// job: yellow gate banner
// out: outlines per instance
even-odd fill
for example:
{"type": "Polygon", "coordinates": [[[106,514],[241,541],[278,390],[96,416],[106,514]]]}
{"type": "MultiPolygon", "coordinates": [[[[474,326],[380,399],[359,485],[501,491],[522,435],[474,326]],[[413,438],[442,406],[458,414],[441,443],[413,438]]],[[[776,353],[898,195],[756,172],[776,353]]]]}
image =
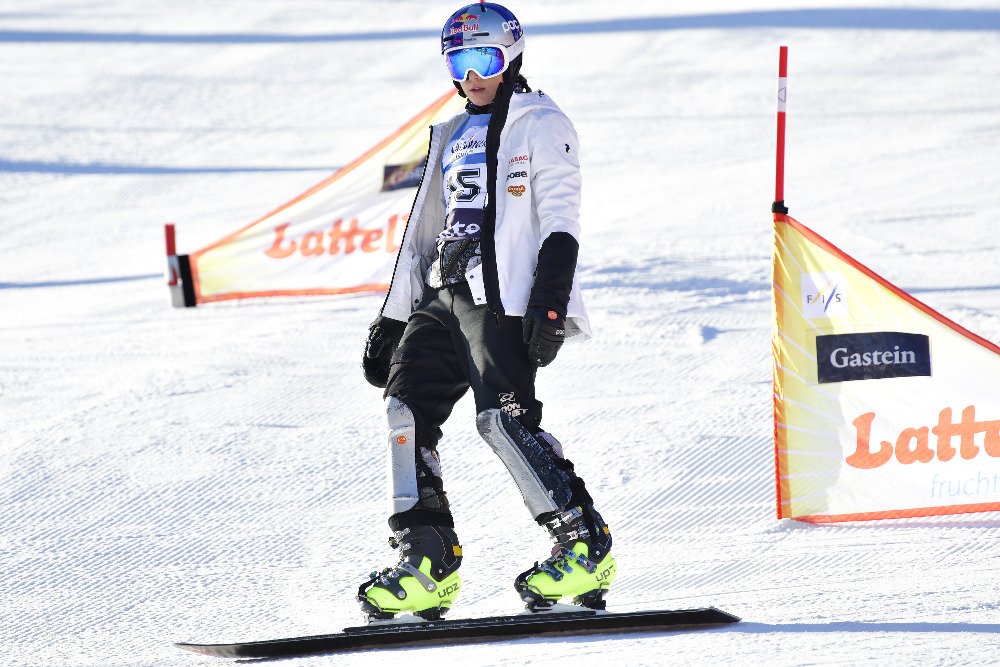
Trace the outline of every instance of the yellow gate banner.
{"type": "Polygon", "coordinates": [[[425,167],[430,125],[444,121],[462,110],[464,102],[452,89],[368,152],[304,193],[242,229],[190,255],[191,274],[196,302],[280,295],[324,295],[386,290],[415,193],[425,167]]]}
{"type": "Polygon", "coordinates": [[[1000,347],[971,333],[879,276],[789,216],[777,212],[774,217],[773,292],[774,316],[773,339],[774,418],[778,517],[820,522],[909,517],[1000,510],[1000,347]]]}

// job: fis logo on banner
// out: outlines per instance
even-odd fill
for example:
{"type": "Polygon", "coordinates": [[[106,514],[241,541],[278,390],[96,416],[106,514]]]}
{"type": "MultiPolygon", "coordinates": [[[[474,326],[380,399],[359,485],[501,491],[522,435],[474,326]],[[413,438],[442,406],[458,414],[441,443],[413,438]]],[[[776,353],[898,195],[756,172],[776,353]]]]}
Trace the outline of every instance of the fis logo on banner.
{"type": "Polygon", "coordinates": [[[931,375],[931,366],[928,335],[894,332],[870,332],[854,334],[819,335],[816,339],[818,382],[823,383],[931,375]]]}
{"type": "Polygon", "coordinates": [[[847,296],[843,290],[844,280],[838,273],[808,273],[802,275],[801,287],[803,315],[808,319],[829,318],[844,316],[848,314],[847,303],[847,296]]]}

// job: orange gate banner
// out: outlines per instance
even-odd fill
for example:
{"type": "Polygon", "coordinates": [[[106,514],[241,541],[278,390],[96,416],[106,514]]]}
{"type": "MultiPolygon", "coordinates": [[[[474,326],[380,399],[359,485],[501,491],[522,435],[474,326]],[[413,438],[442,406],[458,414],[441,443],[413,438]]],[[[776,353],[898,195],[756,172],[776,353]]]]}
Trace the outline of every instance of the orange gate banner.
{"type": "Polygon", "coordinates": [[[882,278],[792,218],[780,213],[774,215],[773,294],[774,313],[773,334],[774,418],[778,517],[820,522],[892,518],[1000,510],[1000,347],[966,330],[882,278]]]}
{"type": "Polygon", "coordinates": [[[425,167],[430,125],[444,121],[462,110],[464,102],[452,89],[368,152],[304,193],[242,229],[190,255],[191,273],[197,302],[281,295],[324,295],[386,290],[417,186],[425,167]]]}

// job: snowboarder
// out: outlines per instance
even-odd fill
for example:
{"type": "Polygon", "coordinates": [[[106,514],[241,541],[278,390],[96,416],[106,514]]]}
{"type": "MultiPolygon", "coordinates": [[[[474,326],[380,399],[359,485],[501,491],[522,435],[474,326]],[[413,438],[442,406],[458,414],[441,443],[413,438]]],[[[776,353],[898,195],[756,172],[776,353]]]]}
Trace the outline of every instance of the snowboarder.
{"type": "Polygon", "coordinates": [[[580,178],[577,135],[570,121],[544,92],[531,90],[520,71],[525,42],[521,25],[510,11],[496,3],[482,2],[461,7],[444,24],[440,47],[458,93],[468,99],[465,112],[431,129],[429,155],[399,251],[388,295],[369,331],[363,358],[364,375],[370,384],[385,389],[392,498],[390,545],[399,551],[399,564],[375,573],[359,587],[358,600],[371,619],[387,619],[404,612],[435,620],[451,607],[460,590],[461,549],[444,487],[437,449],[442,426],[458,400],[471,388],[475,399],[478,432],[507,466],[533,518],[548,530],[555,543],[552,553],[516,578],[515,587],[531,611],[544,610],[564,598],[600,610],[616,572],[610,532],[558,440],[541,428],[542,404],[535,396],[536,369],[551,364],[565,339],[590,337],[587,317],[574,276],[578,254],[580,178]]]}

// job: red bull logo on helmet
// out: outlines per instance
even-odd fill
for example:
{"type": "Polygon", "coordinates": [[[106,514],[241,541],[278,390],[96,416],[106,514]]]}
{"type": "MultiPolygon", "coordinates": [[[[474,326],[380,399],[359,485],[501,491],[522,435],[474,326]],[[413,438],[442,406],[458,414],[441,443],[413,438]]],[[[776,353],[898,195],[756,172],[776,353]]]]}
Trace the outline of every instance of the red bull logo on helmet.
{"type": "Polygon", "coordinates": [[[478,14],[464,13],[454,18],[450,28],[450,33],[453,34],[479,30],[479,26],[478,22],[480,17],[478,14]]]}

